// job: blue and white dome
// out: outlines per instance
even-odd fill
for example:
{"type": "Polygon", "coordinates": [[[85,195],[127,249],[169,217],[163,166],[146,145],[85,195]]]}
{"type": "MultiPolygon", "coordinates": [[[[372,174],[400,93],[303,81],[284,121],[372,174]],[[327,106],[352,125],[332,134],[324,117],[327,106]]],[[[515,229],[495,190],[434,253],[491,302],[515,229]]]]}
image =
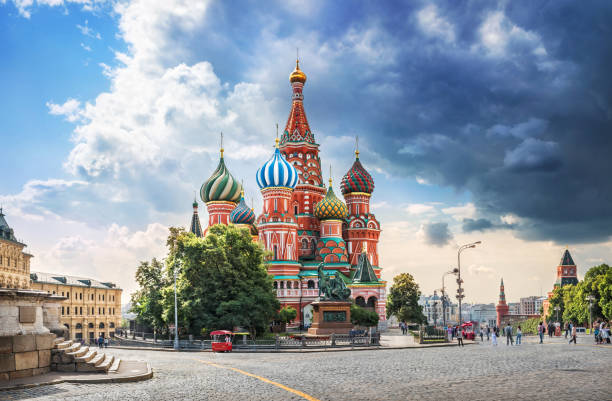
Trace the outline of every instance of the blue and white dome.
{"type": "Polygon", "coordinates": [[[286,160],[280,152],[278,146],[278,138],[277,141],[277,145],[274,154],[257,172],[256,177],[258,185],[262,189],[270,187],[280,187],[295,188],[298,182],[298,173],[295,167],[286,160]]]}

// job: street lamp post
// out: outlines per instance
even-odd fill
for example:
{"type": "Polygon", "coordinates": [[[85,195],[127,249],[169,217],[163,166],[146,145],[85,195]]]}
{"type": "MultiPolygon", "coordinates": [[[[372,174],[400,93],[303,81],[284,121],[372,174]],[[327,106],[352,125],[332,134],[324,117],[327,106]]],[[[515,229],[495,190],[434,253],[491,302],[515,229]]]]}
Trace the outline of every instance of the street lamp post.
{"type": "Polygon", "coordinates": [[[556,315],[557,317],[556,321],[559,322],[559,315],[560,307],[558,306],[556,306],[552,309],[556,311],[556,315]]]}
{"type": "Polygon", "coordinates": [[[178,273],[180,269],[180,265],[178,261],[177,264],[174,269],[174,293],[175,325],[174,349],[177,350],[179,349],[178,328],[177,299],[177,295],[176,282],[178,273]]]}
{"type": "Polygon", "coordinates": [[[457,275],[458,275],[457,281],[458,285],[457,295],[459,310],[459,325],[463,324],[462,323],[462,310],[461,312],[462,299],[464,298],[463,291],[461,287],[462,282],[461,278],[460,265],[460,256],[461,252],[467,249],[476,247],[476,245],[481,244],[481,241],[477,241],[475,242],[463,245],[459,248],[458,253],[457,275]]]}
{"type": "Polygon", "coordinates": [[[443,322],[443,326],[446,327],[446,312],[445,314],[446,305],[448,297],[446,296],[445,289],[444,279],[446,275],[453,274],[457,274],[459,269],[455,268],[454,269],[443,274],[442,281],[442,290],[441,288],[442,296],[442,306],[443,322]]]}
{"type": "Polygon", "coordinates": [[[592,330],[592,303],[596,298],[592,295],[588,295],[586,298],[586,299],[589,303],[589,332],[593,331],[592,330]]]}

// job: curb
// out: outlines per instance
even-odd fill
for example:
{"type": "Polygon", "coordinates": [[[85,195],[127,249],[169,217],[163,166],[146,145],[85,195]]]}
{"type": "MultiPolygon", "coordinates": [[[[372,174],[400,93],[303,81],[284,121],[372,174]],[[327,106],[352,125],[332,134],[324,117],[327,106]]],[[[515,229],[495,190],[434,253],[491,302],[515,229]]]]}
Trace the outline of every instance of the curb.
{"type": "Polygon", "coordinates": [[[22,384],[15,385],[8,387],[0,387],[0,392],[18,390],[38,387],[47,385],[51,385],[63,383],[88,384],[115,383],[120,383],[135,382],[147,380],[153,377],[153,372],[150,363],[147,362],[147,372],[142,374],[130,376],[118,377],[108,377],[108,375],[113,375],[113,373],[107,374],[103,377],[97,378],[92,378],[90,377],[81,379],[77,378],[63,379],[56,379],[43,382],[22,384]]]}

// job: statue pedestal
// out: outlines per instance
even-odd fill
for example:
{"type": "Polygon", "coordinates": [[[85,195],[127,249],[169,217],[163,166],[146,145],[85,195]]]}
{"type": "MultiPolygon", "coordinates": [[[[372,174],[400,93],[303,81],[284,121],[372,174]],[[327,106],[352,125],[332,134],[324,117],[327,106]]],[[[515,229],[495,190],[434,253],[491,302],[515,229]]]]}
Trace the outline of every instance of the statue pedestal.
{"type": "Polygon", "coordinates": [[[318,301],[311,304],[313,307],[313,321],[312,325],[308,330],[308,335],[316,335],[343,334],[348,334],[353,326],[350,320],[350,310],[351,302],[341,301],[318,301]]]}

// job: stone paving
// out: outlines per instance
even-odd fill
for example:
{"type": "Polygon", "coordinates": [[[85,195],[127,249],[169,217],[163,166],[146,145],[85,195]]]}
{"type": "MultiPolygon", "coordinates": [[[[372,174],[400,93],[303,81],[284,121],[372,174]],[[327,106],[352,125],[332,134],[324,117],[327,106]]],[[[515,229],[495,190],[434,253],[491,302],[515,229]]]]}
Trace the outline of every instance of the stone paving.
{"type": "Polygon", "coordinates": [[[178,353],[141,350],[112,350],[122,359],[146,359],[152,364],[155,373],[152,380],[137,383],[88,385],[62,384],[8,392],[0,392],[0,400],[182,400],[289,400],[305,399],[271,383],[223,367],[235,368],[300,391],[316,399],[327,400],[431,400],[464,398],[471,400],[527,400],[540,399],[571,400],[612,400],[612,377],[609,372],[612,361],[612,346],[592,346],[590,337],[579,337],[577,345],[570,345],[563,339],[545,339],[545,344],[540,345],[535,338],[527,338],[522,346],[507,347],[503,341],[496,348],[486,342],[465,347],[421,348],[390,350],[343,352],[255,354],[233,353],[219,354],[192,352],[178,353]]]}

